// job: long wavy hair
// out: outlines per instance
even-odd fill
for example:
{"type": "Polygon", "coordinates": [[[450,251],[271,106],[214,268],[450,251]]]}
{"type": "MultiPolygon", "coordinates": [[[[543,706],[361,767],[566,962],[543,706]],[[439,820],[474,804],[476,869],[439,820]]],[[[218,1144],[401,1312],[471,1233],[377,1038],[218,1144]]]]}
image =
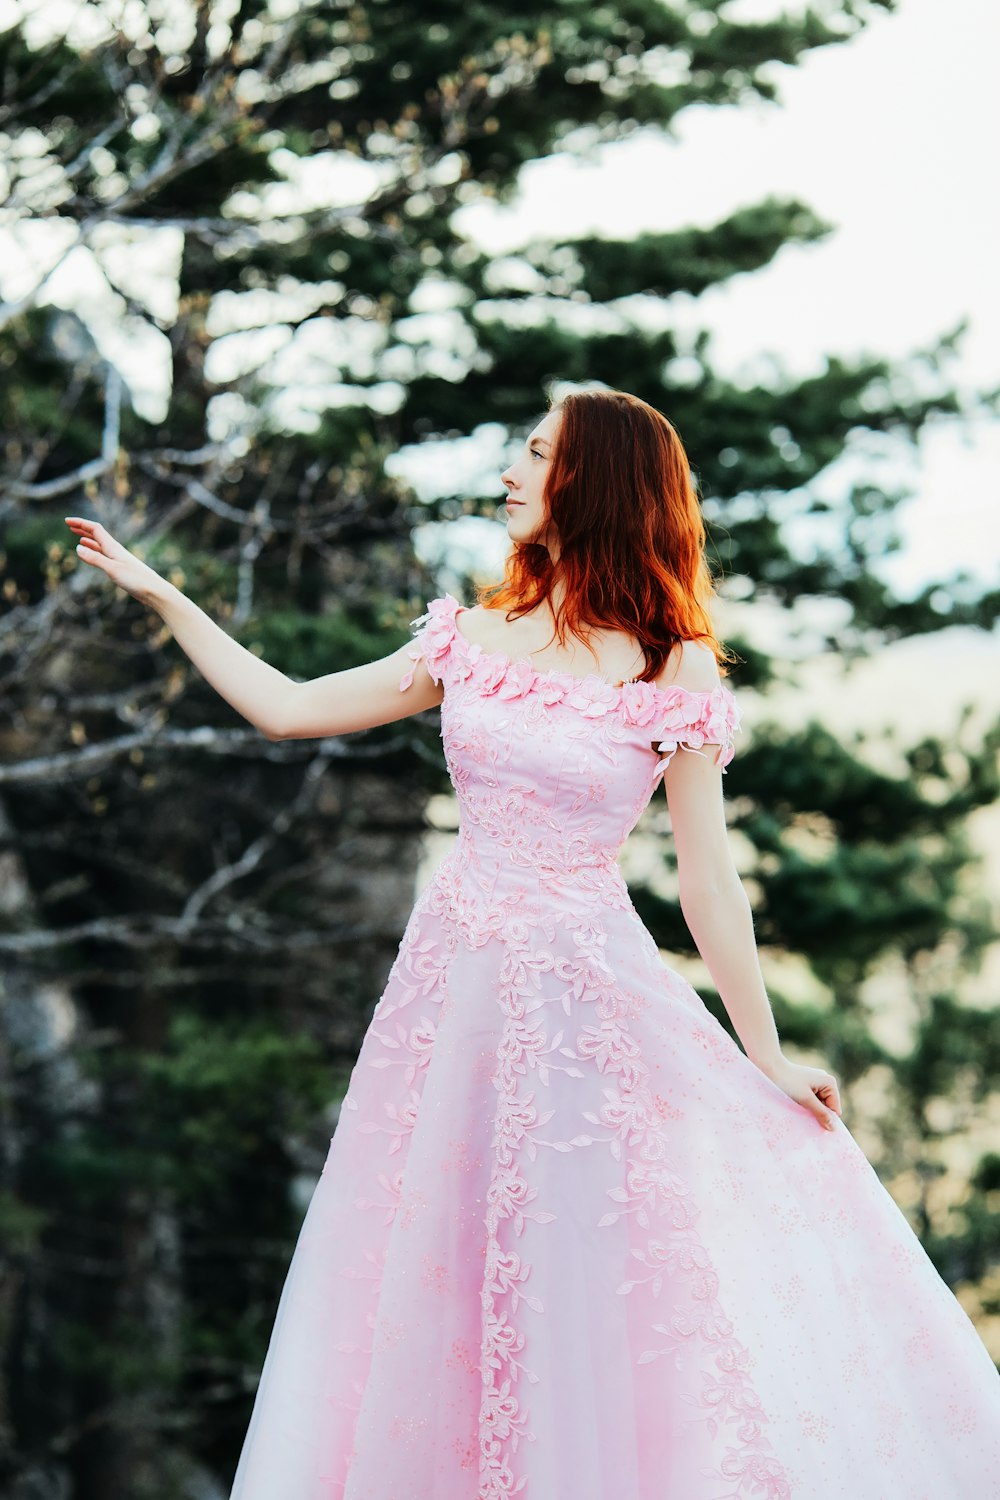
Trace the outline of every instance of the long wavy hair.
{"type": "Polygon", "coordinates": [[[477,603],[518,618],[549,598],[560,645],[570,632],[587,643],[587,630],[605,625],[628,633],[639,642],[647,662],[639,681],[658,678],[676,642],[695,639],[712,649],[723,677],[736,657],[713,634],[710,611],[716,588],[705,555],[706,533],[687,455],[676,430],[661,412],[633,395],[617,390],[588,390],[569,394],[549,407],[562,413],[543,499],[560,547],[555,564],[546,546],[536,542],[515,543],[507,559],[503,581],[477,588],[477,603]],[[566,587],[560,608],[551,603],[552,585],[559,575],[566,587]]]}

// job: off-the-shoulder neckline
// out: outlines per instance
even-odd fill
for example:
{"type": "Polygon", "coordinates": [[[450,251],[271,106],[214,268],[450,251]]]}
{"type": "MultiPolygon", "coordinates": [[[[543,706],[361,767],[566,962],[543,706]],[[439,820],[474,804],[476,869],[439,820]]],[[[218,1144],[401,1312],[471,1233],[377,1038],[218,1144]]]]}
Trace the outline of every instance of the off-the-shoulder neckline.
{"type": "Polygon", "coordinates": [[[722,682],[712,689],[702,690],[691,689],[675,683],[665,685],[634,679],[617,684],[609,683],[604,675],[596,673],[578,674],[551,668],[539,668],[527,657],[515,658],[500,650],[489,651],[477,642],[470,641],[458,626],[457,615],[469,609],[448,592],[441,597],[453,603],[452,622],[454,634],[470,654],[477,648],[475,659],[481,662],[495,662],[508,668],[528,666],[535,678],[551,681],[561,686],[567,684],[598,684],[620,694],[625,688],[641,686],[659,695],[684,697],[710,700],[720,695],[732,700],[733,692],[722,682]]]}

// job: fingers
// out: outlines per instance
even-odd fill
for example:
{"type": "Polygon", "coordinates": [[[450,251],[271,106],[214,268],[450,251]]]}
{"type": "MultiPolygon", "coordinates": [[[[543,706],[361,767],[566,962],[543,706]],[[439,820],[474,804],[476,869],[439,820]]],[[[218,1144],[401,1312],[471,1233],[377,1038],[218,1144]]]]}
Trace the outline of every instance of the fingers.
{"type": "Polygon", "coordinates": [[[824,1126],[829,1129],[834,1129],[841,1109],[838,1091],[835,1081],[831,1079],[816,1088],[813,1095],[814,1101],[814,1109],[824,1126]]]}
{"type": "Polygon", "coordinates": [[[79,539],[75,550],[82,560],[92,564],[102,564],[113,559],[115,555],[114,549],[116,545],[113,539],[100,522],[81,517],[64,517],[65,522],[79,539]]]}
{"type": "Polygon", "coordinates": [[[827,1105],[829,1109],[839,1114],[842,1107],[836,1080],[830,1077],[817,1088],[816,1092],[820,1099],[827,1105]]]}
{"type": "Polygon", "coordinates": [[[810,1093],[809,1097],[800,1101],[817,1119],[824,1127],[831,1130],[835,1128],[837,1121],[837,1116],[831,1111],[824,1108],[817,1100],[815,1095],[810,1093]]]}
{"type": "Polygon", "coordinates": [[[99,546],[96,531],[96,523],[89,521],[84,518],[72,518],[66,517],[66,523],[72,532],[81,540],[95,547],[99,546]]]}
{"type": "Polygon", "coordinates": [[[100,522],[80,517],[65,517],[66,523],[76,535],[90,537],[96,540],[112,541],[111,536],[100,522]]]}
{"type": "Polygon", "coordinates": [[[73,517],[64,518],[72,531],[80,538],[75,549],[81,560],[107,571],[106,565],[109,560],[102,545],[101,540],[97,533],[104,530],[99,523],[90,521],[85,518],[73,517]]]}
{"type": "Polygon", "coordinates": [[[99,567],[106,571],[107,560],[101,551],[91,546],[87,546],[81,543],[75,549],[82,561],[99,567]]]}

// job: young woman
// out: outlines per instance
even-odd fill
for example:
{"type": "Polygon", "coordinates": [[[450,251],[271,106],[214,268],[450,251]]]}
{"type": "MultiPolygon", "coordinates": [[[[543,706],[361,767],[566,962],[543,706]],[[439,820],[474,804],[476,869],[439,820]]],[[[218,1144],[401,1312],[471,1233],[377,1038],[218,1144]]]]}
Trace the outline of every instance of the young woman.
{"type": "Polygon", "coordinates": [[[466,609],[448,593],[431,601],[411,644],[372,664],[297,684],[246,651],[94,522],[70,516],[80,556],[158,612],[205,678],[269,739],[345,734],[441,705],[442,736],[462,815],[458,838],[416,903],[363,1044],[285,1282],[231,1500],[810,1500],[833,1491],[856,1500],[954,1500],[1000,1496],[1000,1376],[973,1327],[844,1124],[835,1077],[783,1056],[759,966],[750,909],[728,847],[721,786],[740,720],[711,623],[703,528],[683,446],[667,418],[632,395],[608,391],[571,394],[547,412],[504,477],[511,549],[504,580],[466,609]],[[615,857],[662,778],[671,815],[682,911],[743,1046],[737,1046],[696,993],[661,957],[632,905],[615,857]]]}

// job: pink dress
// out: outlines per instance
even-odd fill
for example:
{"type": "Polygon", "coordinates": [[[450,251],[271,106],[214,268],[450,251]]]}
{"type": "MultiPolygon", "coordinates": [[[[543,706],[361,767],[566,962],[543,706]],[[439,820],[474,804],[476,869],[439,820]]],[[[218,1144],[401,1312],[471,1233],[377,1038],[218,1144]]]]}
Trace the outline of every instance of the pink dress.
{"type": "Polygon", "coordinates": [[[665,964],[634,908],[615,859],[677,748],[722,742],[730,759],[739,713],[727,688],[704,693],[541,670],[471,644],[455,623],[461,606],[449,594],[430,602],[411,651],[443,685],[442,736],[462,815],[458,838],[417,900],[355,1065],[333,1139],[288,1271],[231,1500],[812,1500],[1000,1500],[1000,1376],[978,1334],[842,1120],[831,1133],[748,1060],[684,979],[665,964]]]}

